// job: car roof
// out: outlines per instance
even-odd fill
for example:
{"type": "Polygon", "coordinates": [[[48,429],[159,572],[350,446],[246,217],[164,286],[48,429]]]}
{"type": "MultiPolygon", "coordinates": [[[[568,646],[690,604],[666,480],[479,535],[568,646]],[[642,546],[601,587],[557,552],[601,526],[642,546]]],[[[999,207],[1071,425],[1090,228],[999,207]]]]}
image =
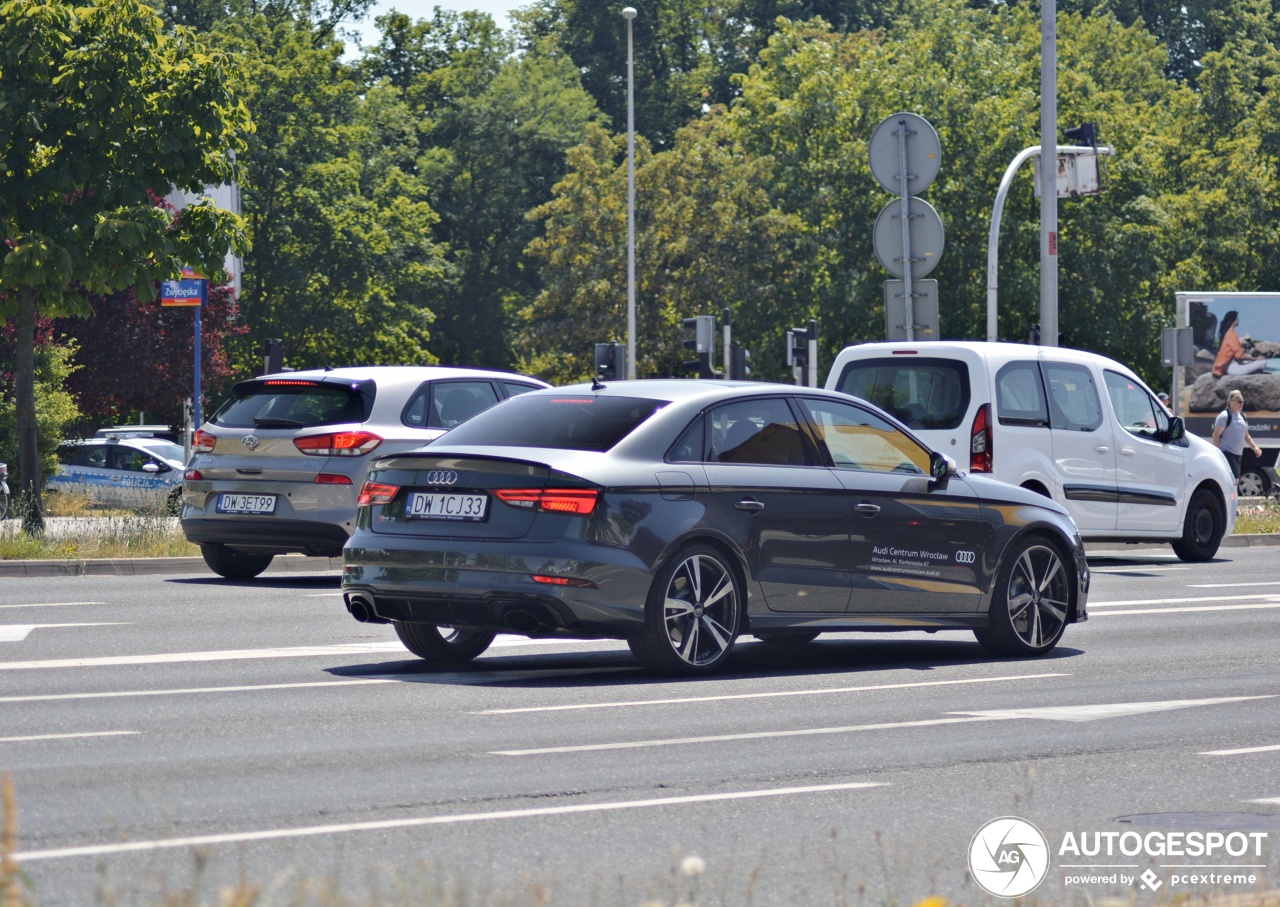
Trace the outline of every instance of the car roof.
{"type": "Polygon", "coordinates": [[[403,383],[418,383],[428,380],[444,380],[460,378],[480,378],[484,379],[530,381],[545,387],[550,386],[539,379],[509,372],[457,366],[352,366],[326,369],[313,369],[269,374],[247,379],[242,383],[286,379],[316,380],[321,379],[359,381],[372,380],[381,385],[391,385],[403,383]]]}
{"type": "Polygon", "coordinates": [[[965,359],[981,359],[998,364],[1013,360],[1023,360],[1045,354],[1064,362],[1100,362],[1106,366],[1131,371],[1128,366],[1098,353],[1066,347],[1054,347],[1010,342],[933,340],[912,342],[906,341],[872,342],[846,347],[841,354],[859,358],[865,354],[891,354],[895,352],[912,351],[921,356],[965,354],[965,359]]]}
{"type": "Polygon", "coordinates": [[[659,400],[673,402],[705,397],[711,399],[736,396],[736,392],[783,393],[792,394],[800,392],[849,399],[847,394],[830,392],[822,389],[787,384],[741,380],[660,378],[654,379],[620,380],[603,383],[586,383],[539,390],[530,393],[538,395],[561,393],[579,393],[607,397],[611,396],[659,400]]]}

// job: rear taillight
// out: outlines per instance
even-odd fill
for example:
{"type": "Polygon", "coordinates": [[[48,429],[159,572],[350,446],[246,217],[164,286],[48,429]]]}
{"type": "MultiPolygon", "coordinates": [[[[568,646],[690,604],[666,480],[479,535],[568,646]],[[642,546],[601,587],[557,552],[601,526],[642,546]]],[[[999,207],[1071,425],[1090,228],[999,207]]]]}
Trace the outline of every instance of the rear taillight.
{"type": "Polygon", "coordinates": [[[348,486],[353,485],[352,479],[345,475],[337,474],[319,473],[315,480],[315,484],[330,485],[339,485],[348,486]]]}
{"type": "Polygon", "coordinates": [[[184,480],[191,481],[199,481],[204,479],[202,475],[197,469],[191,468],[184,471],[184,480]]]}
{"type": "Polygon", "coordinates": [[[384,505],[390,502],[399,491],[399,486],[369,481],[365,481],[360,491],[357,502],[358,506],[384,505]]]}
{"type": "Polygon", "coordinates": [[[384,440],[379,436],[365,430],[355,432],[337,432],[296,438],[293,443],[298,450],[305,454],[328,456],[362,456],[374,450],[384,440]]]}
{"type": "Polygon", "coordinates": [[[970,471],[975,472],[989,473],[993,471],[993,438],[991,429],[988,404],[983,404],[979,408],[974,418],[971,433],[971,448],[970,471]]]}
{"type": "Polygon", "coordinates": [[[519,508],[588,516],[594,511],[599,495],[598,489],[506,489],[493,491],[495,495],[506,504],[519,508]]]}
{"type": "Polygon", "coordinates": [[[205,453],[212,452],[215,447],[217,439],[214,435],[201,429],[196,431],[192,443],[192,453],[205,453]]]}

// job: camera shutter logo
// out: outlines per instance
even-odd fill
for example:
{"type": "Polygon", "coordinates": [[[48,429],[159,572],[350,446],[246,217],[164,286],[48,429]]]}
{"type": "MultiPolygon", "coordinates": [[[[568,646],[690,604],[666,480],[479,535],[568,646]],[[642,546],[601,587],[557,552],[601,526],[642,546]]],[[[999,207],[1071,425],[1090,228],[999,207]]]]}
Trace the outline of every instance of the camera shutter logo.
{"type": "Polygon", "coordinates": [[[1049,864],[1049,849],[1047,840],[1036,826],[1018,817],[1001,817],[984,824],[972,838],[968,855],[968,865],[973,878],[983,890],[992,895],[1003,898],[1018,898],[1034,890],[1045,879],[1049,864]]]}

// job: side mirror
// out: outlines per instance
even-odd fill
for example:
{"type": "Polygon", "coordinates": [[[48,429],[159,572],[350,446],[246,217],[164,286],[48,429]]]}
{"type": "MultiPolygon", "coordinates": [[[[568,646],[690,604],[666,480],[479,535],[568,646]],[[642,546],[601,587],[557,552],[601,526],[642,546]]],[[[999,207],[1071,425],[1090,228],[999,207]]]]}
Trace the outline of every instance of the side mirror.
{"type": "Polygon", "coordinates": [[[153,474],[159,473],[161,470],[159,466],[153,462],[148,462],[142,465],[142,471],[153,474]]]}
{"type": "Polygon", "coordinates": [[[1180,417],[1175,416],[1170,419],[1167,435],[1169,442],[1175,442],[1181,440],[1185,435],[1185,421],[1180,417]]]}
{"type": "Polygon", "coordinates": [[[945,479],[955,475],[957,470],[957,465],[954,459],[943,453],[932,451],[930,455],[930,473],[933,478],[939,480],[945,479]]]}

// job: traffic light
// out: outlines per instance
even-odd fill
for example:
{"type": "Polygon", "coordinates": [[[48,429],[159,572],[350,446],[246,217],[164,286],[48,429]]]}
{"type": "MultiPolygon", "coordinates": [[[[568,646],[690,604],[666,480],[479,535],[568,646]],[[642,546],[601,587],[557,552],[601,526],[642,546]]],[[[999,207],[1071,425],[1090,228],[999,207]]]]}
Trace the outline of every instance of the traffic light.
{"type": "Polygon", "coordinates": [[[808,329],[804,327],[797,327],[789,330],[786,337],[787,344],[786,365],[803,369],[808,365],[808,329]]]}
{"type": "Polygon", "coordinates": [[[266,338],[262,351],[264,358],[264,374],[280,373],[283,369],[283,344],[281,339],[273,338],[266,338]]]}
{"type": "Polygon", "coordinates": [[[595,375],[598,380],[625,380],[627,371],[626,364],[626,346],[616,341],[595,344],[595,375]]]}
{"type": "Polygon", "coordinates": [[[730,380],[747,380],[750,375],[750,369],[747,364],[750,357],[750,351],[734,341],[731,346],[730,360],[728,367],[730,380]]]}
{"type": "Polygon", "coordinates": [[[1083,123],[1079,127],[1064,129],[1064,136],[1074,144],[1097,148],[1097,126],[1093,123],[1083,123]]]}
{"type": "Polygon", "coordinates": [[[1040,345],[1041,330],[1040,329],[1040,324],[1036,323],[1031,327],[1029,334],[1029,343],[1032,345],[1040,345]]]}
{"type": "Polygon", "coordinates": [[[683,341],[685,348],[694,351],[697,358],[682,364],[685,371],[697,371],[699,378],[717,378],[714,366],[715,317],[710,315],[700,315],[683,319],[683,325],[686,330],[693,329],[694,336],[683,341]]]}

